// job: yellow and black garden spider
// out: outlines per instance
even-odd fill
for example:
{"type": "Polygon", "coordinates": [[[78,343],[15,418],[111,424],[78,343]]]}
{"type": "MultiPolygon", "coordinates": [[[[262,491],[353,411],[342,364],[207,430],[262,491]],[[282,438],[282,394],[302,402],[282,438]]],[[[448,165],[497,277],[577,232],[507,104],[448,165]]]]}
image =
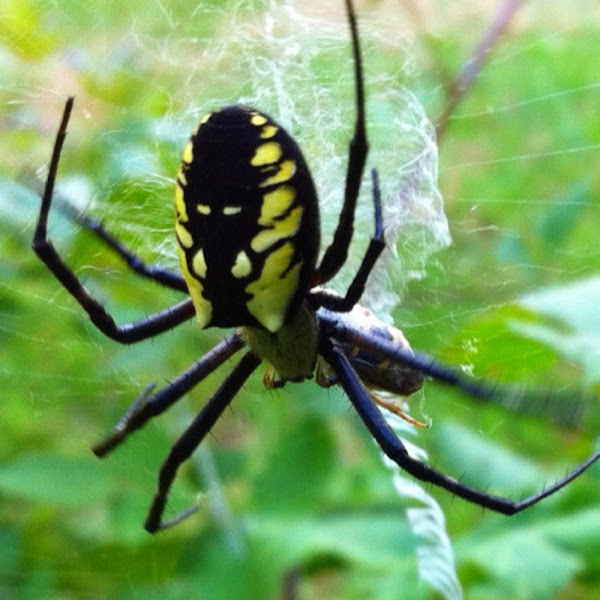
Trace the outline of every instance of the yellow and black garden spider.
{"type": "Polygon", "coordinates": [[[33,241],[34,250],[53,274],[89,315],[90,320],[101,332],[119,343],[130,344],[164,333],[196,315],[201,327],[238,327],[159,392],[150,385],[125,413],[108,436],[93,448],[102,457],[155,416],[165,411],[191,388],[245,346],[249,348],[174,445],[160,469],[157,488],[144,526],[151,533],[178,522],[195,510],[195,506],[166,521],[162,519],[168,493],[179,466],[188,459],[258,365],[266,362],[265,386],[274,387],[316,376],[321,385],[340,384],[367,428],[386,455],[414,477],[439,486],[471,502],[505,514],[515,514],[562,488],[600,457],[598,450],[563,478],[547,488],[517,502],[473,489],[413,458],[385,420],[365,386],[408,395],[420,387],[426,375],[480,398],[503,394],[500,388],[465,376],[409,349],[397,331],[374,320],[343,316],[357,306],[370,273],[384,247],[380,197],[376,171],[371,176],[376,228],[364,257],[344,297],[321,289],[345,264],[353,233],[354,214],[368,150],[361,57],[352,0],[346,0],[352,47],[355,82],[356,123],[350,144],[343,205],[334,237],[317,265],[320,238],[317,198],[311,175],[294,140],[268,116],[245,106],[230,106],[204,116],[185,147],[176,184],[175,223],[182,276],[142,261],[106,231],[102,224],[82,214],[74,217],[124,259],[130,268],[139,274],[190,296],[176,305],[133,323],[118,326],[108,312],[90,295],[47,238],[47,223],[60,156],[74,99],[67,100],[56,139],[33,241]]]}

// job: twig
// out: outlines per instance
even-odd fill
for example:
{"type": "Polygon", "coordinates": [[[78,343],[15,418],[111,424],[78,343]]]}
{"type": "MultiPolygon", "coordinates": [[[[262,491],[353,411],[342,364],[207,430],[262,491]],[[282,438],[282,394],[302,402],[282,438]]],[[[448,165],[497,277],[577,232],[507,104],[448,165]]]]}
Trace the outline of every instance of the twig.
{"type": "Polygon", "coordinates": [[[442,113],[436,120],[436,136],[439,143],[445,132],[449,121],[456,108],[480,71],[492,48],[496,43],[516,12],[526,0],[505,0],[498,10],[492,23],[488,29],[475,47],[470,57],[464,64],[462,69],[458,75],[447,87],[447,100],[445,108],[442,113]]]}

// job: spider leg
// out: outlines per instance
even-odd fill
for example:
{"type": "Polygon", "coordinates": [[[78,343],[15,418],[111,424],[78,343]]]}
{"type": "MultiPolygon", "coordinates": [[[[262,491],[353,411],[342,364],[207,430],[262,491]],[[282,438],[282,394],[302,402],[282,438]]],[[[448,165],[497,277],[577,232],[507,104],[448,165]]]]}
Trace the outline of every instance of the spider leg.
{"type": "Polygon", "coordinates": [[[440,487],[470,502],[506,515],[512,515],[525,509],[556,492],[580,475],[600,457],[600,450],[593,453],[564,477],[541,491],[518,501],[485,493],[461,483],[454,479],[439,472],[409,455],[404,445],[385,420],[376,406],[371,400],[346,356],[332,345],[330,339],[324,338],[320,345],[320,351],[335,372],[343,388],[358,414],[385,455],[413,477],[440,487]]]}
{"type": "Polygon", "coordinates": [[[109,434],[92,448],[95,455],[99,457],[105,456],[128,437],[132,433],[143,426],[150,419],[163,413],[186,393],[245,345],[242,335],[237,331],[223,340],[162,389],[151,395],[156,384],[150,384],[131,405],[115,425],[109,434]]]}
{"type": "Polygon", "coordinates": [[[554,392],[541,394],[528,392],[525,386],[512,384],[501,384],[469,376],[454,367],[446,365],[425,354],[410,350],[379,337],[374,337],[344,322],[334,314],[320,310],[318,314],[319,326],[330,337],[341,342],[361,349],[374,356],[381,356],[388,360],[405,366],[410,369],[428,376],[443,384],[451,386],[472,397],[480,400],[489,401],[509,409],[534,415],[542,415],[563,426],[574,427],[580,419],[584,408],[583,397],[565,399],[564,395],[554,392]]]}
{"type": "Polygon", "coordinates": [[[120,242],[115,236],[108,232],[102,223],[82,213],[71,205],[66,203],[61,205],[61,209],[74,221],[92,233],[114,251],[127,265],[132,270],[142,276],[157,282],[165,287],[186,293],[188,293],[188,289],[184,279],[180,274],[158,266],[146,263],[141,259],[130,249],[120,242]]]}
{"type": "Polygon", "coordinates": [[[345,296],[339,296],[325,290],[316,290],[311,292],[309,297],[312,305],[315,309],[322,307],[335,312],[349,312],[359,301],[363,293],[368,277],[385,246],[383,231],[383,226],[381,198],[378,182],[378,177],[376,169],[372,169],[372,182],[374,209],[375,230],[359,268],[346,292],[345,296]]]}
{"type": "Polygon", "coordinates": [[[353,136],[349,145],[349,157],[345,183],[344,200],[337,227],[331,245],[327,248],[317,271],[314,285],[320,285],[330,280],[339,270],[345,262],[353,233],[354,214],[367,155],[368,147],[365,124],[365,105],[361,55],[359,39],[355,15],[351,0],[346,0],[347,11],[352,41],[352,53],[354,65],[355,83],[356,119],[353,136]]]}
{"type": "Polygon", "coordinates": [[[175,478],[179,466],[188,459],[209,431],[238,392],[244,383],[262,361],[251,352],[247,352],[229,374],[189,426],[171,448],[168,456],[161,466],[156,490],[144,525],[145,529],[151,533],[167,528],[178,523],[197,510],[196,506],[190,507],[167,521],[161,521],[169,490],[175,478]]]}
{"type": "Polygon", "coordinates": [[[324,311],[318,311],[319,326],[325,331],[327,336],[340,342],[361,348],[374,356],[384,356],[389,360],[408,366],[443,383],[456,387],[468,395],[480,398],[488,398],[497,394],[497,388],[484,381],[473,378],[462,376],[454,369],[438,362],[432,357],[402,347],[379,337],[374,337],[352,326],[337,318],[335,314],[324,311]]]}
{"type": "Polygon", "coordinates": [[[52,244],[47,238],[47,223],[60,156],[67,130],[67,126],[73,105],[73,98],[71,97],[66,102],[65,107],[53,150],[50,166],[33,240],[33,248],[36,253],[58,280],[88,314],[92,322],[102,333],[116,341],[125,344],[134,343],[152,337],[170,329],[191,318],[195,313],[191,299],[187,299],[171,307],[133,323],[117,325],[109,313],[87,292],[71,269],[66,265],[52,244]]]}

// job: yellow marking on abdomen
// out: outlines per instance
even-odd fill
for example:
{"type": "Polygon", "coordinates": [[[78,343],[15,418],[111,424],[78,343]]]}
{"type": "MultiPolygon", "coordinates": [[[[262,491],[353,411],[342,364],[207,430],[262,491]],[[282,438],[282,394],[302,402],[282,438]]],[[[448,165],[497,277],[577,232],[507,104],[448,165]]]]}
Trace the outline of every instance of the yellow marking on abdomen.
{"type": "Polygon", "coordinates": [[[191,140],[189,140],[184,147],[182,155],[182,160],[185,164],[190,165],[193,159],[193,145],[191,140]]]}
{"type": "Polygon", "coordinates": [[[278,129],[279,128],[275,126],[270,124],[268,124],[263,127],[261,131],[260,136],[262,139],[267,139],[273,137],[277,133],[278,129]]]}
{"type": "Polygon", "coordinates": [[[197,204],[196,207],[197,211],[201,214],[207,216],[211,214],[211,207],[208,205],[201,204],[197,204]]]}
{"type": "Polygon", "coordinates": [[[297,206],[285,219],[277,220],[272,222],[272,228],[260,231],[251,241],[251,248],[256,252],[263,252],[281,240],[293,236],[300,228],[303,211],[303,206],[297,206]]]}
{"type": "Polygon", "coordinates": [[[203,328],[207,326],[212,317],[212,304],[203,297],[203,286],[189,271],[187,264],[186,255],[184,251],[178,246],[178,252],[181,270],[185,280],[195,309],[197,322],[203,328]]]}
{"type": "Polygon", "coordinates": [[[270,192],[263,194],[263,202],[261,208],[261,213],[258,222],[259,225],[268,226],[272,224],[274,219],[286,213],[293,203],[295,199],[295,189],[287,185],[283,185],[270,192]]]}
{"type": "Polygon", "coordinates": [[[288,181],[293,177],[296,171],[296,166],[295,161],[290,159],[291,160],[285,160],[280,163],[276,172],[259,184],[259,187],[265,187],[288,181]]]}
{"type": "Polygon", "coordinates": [[[252,115],[250,119],[250,123],[253,125],[257,126],[261,126],[267,123],[267,118],[263,115],[259,113],[252,113],[252,115]]]}
{"type": "Polygon", "coordinates": [[[225,206],[223,209],[223,214],[226,216],[231,216],[239,214],[243,211],[241,206],[225,206]]]}
{"type": "Polygon", "coordinates": [[[266,329],[272,332],[278,331],[283,324],[285,318],[288,305],[298,285],[301,262],[290,268],[294,255],[294,247],[292,243],[288,242],[268,255],[259,278],[248,285],[245,290],[254,296],[247,303],[248,310],[266,329]]]}
{"type": "Polygon", "coordinates": [[[189,220],[186,207],[184,200],[182,188],[177,182],[175,192],[175,208],[177,220],[180,222],[186,222],[189,220]]]}
{"type": "Polygon", "coordinates": [[[194,256],[192,260],[192,267],[195,275],[203,279],[207,278],[206,277],[207,267],[204,255],[203,249],[199,249],[194,256]]]}
{"type": "Polygon", "coordinates": [[[175,223],[175,228],[178,240],[182,246],[186,248],[190,248],[193,244],[193,239],[191,235],[188,230],[184,227],[180,221],[176,220],[175,223]]]}
{"type": "Polygon", "coordinates": [[[250,161],[251,165],[256,167],[275,163],[282,157],[282,147],[276,142],[267,142],[257,147],[254,155],[250,161]]]}
{"type": "Polygon", "coordinates": [[[240,278],[247,277],[251,273],[252,269],[252,265],[250,260],[248,256],[245,251],[240,251],[236,257],[235,262],[231,270],[232,275],[236,278],[240,278]]]}

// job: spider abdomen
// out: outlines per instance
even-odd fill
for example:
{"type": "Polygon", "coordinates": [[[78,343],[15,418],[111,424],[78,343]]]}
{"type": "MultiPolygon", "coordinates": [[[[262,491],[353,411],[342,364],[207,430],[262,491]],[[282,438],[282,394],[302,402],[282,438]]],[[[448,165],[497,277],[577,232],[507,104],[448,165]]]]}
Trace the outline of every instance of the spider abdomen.
{"type": "Polygon", "coordinates": [[[266,115],[248,107],[230,106],[205,116],[185,147],[177,179],[176,198],[176,229],[181,267],[192,298],[200,325],[222,327],[241,326],[262,327],[272,332],[278,331],[307,294],[315,267],[319,244],[319,225],[316,193],[310,173],[298,146],[287,132],[266,115]]]}

